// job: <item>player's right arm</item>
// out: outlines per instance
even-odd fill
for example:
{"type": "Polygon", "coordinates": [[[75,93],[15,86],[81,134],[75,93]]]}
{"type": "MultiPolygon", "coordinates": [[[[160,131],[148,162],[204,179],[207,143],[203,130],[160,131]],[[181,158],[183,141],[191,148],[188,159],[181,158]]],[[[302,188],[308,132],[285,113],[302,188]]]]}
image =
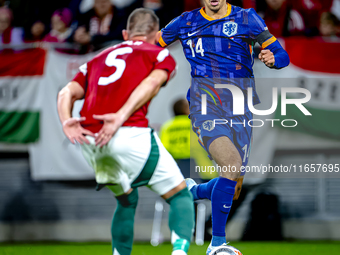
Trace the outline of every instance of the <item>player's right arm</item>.
{"type": "Polygon", "coordinates": [[[84,90],[82,86],[76,81],[70,81],[58,94],[58,98],[57,103],[58,113],[64,132],[67,137],[74,145],[76,141],[81,144],[85,143],[89,144],[89,142],[84,135],[95,136],[92,132],[84,129],[80,124],[80,122],[85,120],[85,117],[79,118],[72,118],[72,113],[73,105],[75,101],[84,98],[84,90]]]}
{"type": "Polygon", "coordinates": [[[159,31],[157,36],[158,42],[158,46],[165,47],[176,41],[178,38],[178,33],[180,25],[180,22],[183,14],[174,19],[164,28],[160,31],[159,31]]]}

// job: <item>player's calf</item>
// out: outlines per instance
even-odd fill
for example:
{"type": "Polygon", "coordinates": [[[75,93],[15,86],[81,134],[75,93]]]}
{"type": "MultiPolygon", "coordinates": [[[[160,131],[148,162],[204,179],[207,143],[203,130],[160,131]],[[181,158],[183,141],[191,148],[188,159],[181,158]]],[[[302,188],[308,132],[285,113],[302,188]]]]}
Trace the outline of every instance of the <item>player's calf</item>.
{"type": "Polygon", "coordinates": [[[117,201],[117,207],[113,217],[111,229],[112,239],[112,248],[113,254],[117,254],[122,255],[130,255],[132,250],[134,229],[134,221],[135,213],[138,201],[138,193],[137,189],[133,189],[131,193],[116,197],[117,201]]]}
{"type": "Polygon", "coordinates": [[[172,255],[186,255],[190,245],[191,240],[194,227],[194,209],[193,202],[191,194],[184,184],[179,185],[185,187],[170,197],[166,199],[166,202],[170,204],[169,221],[169,226],[171,233],[171,241],[173,245],[173,250],[172,255]]]}

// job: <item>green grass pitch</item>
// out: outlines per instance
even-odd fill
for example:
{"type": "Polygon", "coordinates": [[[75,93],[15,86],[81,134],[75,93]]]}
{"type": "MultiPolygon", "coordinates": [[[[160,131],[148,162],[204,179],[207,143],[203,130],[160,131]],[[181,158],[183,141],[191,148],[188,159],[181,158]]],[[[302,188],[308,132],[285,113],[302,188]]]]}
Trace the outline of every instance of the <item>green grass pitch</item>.
{"type": "MultiPolygon", "coordinates": [[[[330,241],[298,241],[296,242],[232,242],[231,245],[237,248],[245,255],[327,255],[340,255],[340,242],[330,241]]],[[[14,243],[4,243],[0,245],[0,255],[82,255],[108,255],[112,254],[110,243],[32,243],[28,244],[14,243]]],[[[132,255],[171,255],[171,246],[168,242],[157,247],[152,247],[150,244],[138,243],[134,245],[132,255]]],[[[203,246],[192,245],[188,255],[205,255],[205,251],[208,245],[208,242],[203,246]]]]}

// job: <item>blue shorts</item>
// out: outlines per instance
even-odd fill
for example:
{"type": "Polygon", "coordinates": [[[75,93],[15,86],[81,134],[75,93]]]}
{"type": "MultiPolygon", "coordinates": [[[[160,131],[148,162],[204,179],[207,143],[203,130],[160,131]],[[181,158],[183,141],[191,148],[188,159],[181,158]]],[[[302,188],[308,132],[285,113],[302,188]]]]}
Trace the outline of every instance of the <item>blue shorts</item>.
{"type": "MultiPolygon", "coordinates": [[[[211,114],[206,115],[196,114],[191,114],[190,117],[192,121],[192,126],[193,130],[196,134],[198,136],[199,142],[202,146],[208,153],[210,158],[212,159],[208,149],[211,143],[216,139],[220,137],[227,136],[233,143],[237,149],[241,157],[242,161],[242,166],[246,166],[248,162],[248,158],[250,154],[252,134],[252,127],[248,126],[248,121],[252,119],[252,113],[249,111],[243,115],[230,117],[222,117],[217,115],[211,114]],[[214,122],[216,123],[214,127],[214,122]]],[[[241,176],[245,176],[245,170],[241,171],[241,176]]]]}

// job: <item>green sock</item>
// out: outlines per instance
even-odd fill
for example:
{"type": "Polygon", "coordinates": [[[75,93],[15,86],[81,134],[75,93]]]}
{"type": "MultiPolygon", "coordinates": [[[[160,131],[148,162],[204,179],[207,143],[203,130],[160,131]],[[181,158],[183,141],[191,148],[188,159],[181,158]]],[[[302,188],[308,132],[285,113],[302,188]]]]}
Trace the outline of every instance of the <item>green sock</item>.
{"type": "Polygon", "coordinates": [[[132,250],[134,230],[134,221],[135,213],[138,201],[138,192],[136,188],[128,195],[124,195],[117,197],[117,207],[113,217],[111,230],[112,238],[112,248],[113,254],[115,249],[117,250],[120,255],[130,255],[132,250]]]}
{"type": "Polygon", "coordinates": [[[194,224],[194,208],[192,196],[190,192],[185,188],[170,198],[165,201],[170,204],[169,221],[169,226],[171,233],[171,237],[173,245],[173,250],[182,250],[186,252],[188,251],[190,244],[193,232],[194,224]]]}

